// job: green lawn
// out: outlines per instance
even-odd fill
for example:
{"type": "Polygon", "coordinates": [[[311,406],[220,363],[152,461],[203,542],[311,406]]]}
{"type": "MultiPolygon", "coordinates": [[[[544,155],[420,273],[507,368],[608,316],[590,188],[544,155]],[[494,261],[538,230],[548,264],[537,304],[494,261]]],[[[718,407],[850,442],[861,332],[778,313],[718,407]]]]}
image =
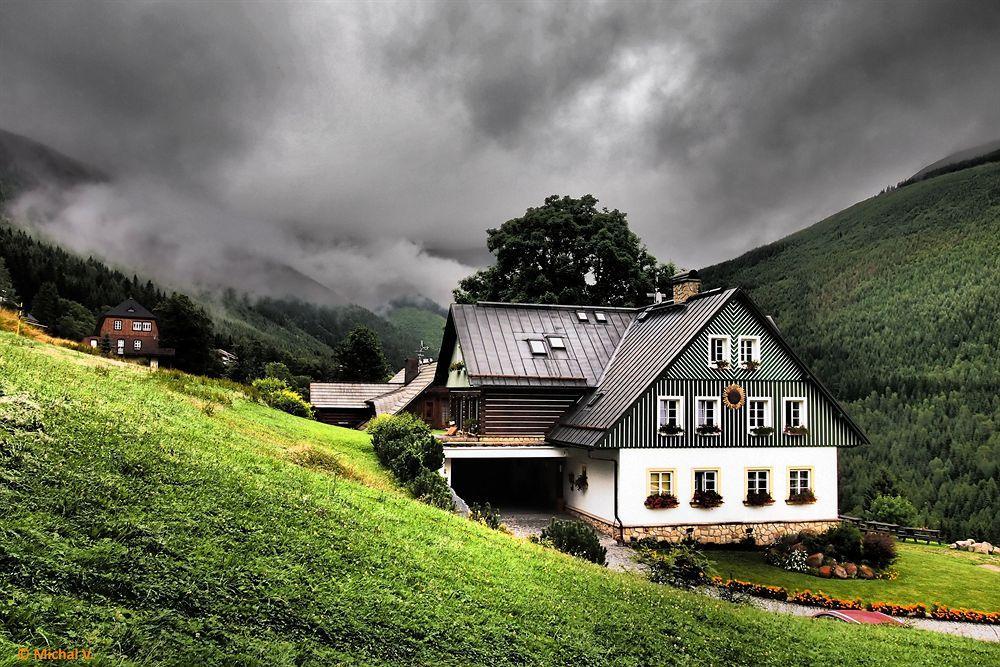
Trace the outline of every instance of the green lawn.
{"type": "Polygon", "coordinates": [[[937,603],[952,607],[994,612],[1000,611],[1000,570],[993,570],[982,566],[989,564],[1000,568],[1000,557],[975,554],[950,550],[946,547],[897,543],[900,558],[894,566],[898,573],[896,580],[844,580],[824,579],[801,573],[789,572],[765,563],[759,551],[712,551],[708,554],[720,576],[758,583],[784,587],[791,592],[804,590],[821,591],[837,598],[860,598],[865,602],[881,601],[902,604],[922,603],[928,606],[937,603]]]}
{"type": "Polygon", "coordinates": [[[249,402],[235,386],[120,364],[0,333],[0,644],[0,665],[16,664],[16,646],[90,647],[100,658],[91,664],[262,665],[348,664],[509,665],[542,664],[605,665],[701,664],[729,665],[994,664],[1000,662],[1000,646],[914,630],[848,626],[775,615],[652,584],[635,574],[615,573],[408,499],[377,465],[366,435],[292,417],[249,402]]]}

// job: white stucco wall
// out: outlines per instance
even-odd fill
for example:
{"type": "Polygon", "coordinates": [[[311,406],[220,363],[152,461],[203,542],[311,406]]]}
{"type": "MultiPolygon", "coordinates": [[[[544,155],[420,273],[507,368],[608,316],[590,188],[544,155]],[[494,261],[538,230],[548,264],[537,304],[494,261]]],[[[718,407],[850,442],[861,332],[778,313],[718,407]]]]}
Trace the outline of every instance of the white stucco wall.
{"type": "MultiPolygon", "coordinates": [[[[614,464],[609,461],[601,461],[588,458],[586,451],[569,448],[563,469],[562,482],[564,486],[563,495],[567,507],[601,519],[609,523],[614,522],[614,464]],[[569,472],[578,477],[586,465],[588,484],[587,491],[580,491],[569,484],[569,472]]],[[[618,455],[615,450],[595,452],[594,456],[606,459],[614,459],[618,455]]]]}
{"type": "MultiPolygon", "coordinates": [[[[776,447],[772,448],[747,448],[629,449],[619,450],[619,516],[625,526],[645,526],[739,522],[815,521],[834,520],[838,517],[837,478],[837,449],[833,447],[776,447]],[[674,470],[675,495],[681,503],[675,509],[647,510],[643,503],[648,494],[647,471],[652,468],[674,470]],[[721,506],[708,510],[691,507],[690,502],[693,492],[693,470],[705,468],[719,468],[719,491],[724,501],[721,506]],[[744,505],[746,468],[771,468],[771,494],[775,501],[773,505],[762,507],[748,507],[744,505]],[[789,505],[784,501],[788,496],[788,471],[789,467],[813,469],[813,489],[817,502],[805,505],[789,505]]],[[[600,515],[612,512],[613,498],[604,502],[607,508],[600,515]]]]}

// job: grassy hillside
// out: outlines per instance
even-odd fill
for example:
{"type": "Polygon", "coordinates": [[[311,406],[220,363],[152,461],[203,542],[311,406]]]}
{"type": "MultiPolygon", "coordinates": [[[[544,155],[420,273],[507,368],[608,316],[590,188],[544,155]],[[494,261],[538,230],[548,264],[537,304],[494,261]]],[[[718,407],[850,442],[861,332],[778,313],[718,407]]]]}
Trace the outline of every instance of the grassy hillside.
{"type": "Polygon", "coordinates": [[[841,511],[852,511],[861,505],[863,494],[883,466],[899,479],[901,490],[920,508],[924,520],[955,537],[1000,540],[1000,393],[1000,372],[996,363],[1000,311],[1000,164],[989,164],[922,181],[860,203],[805,230],[703,271],[706,286],[741,285],[750,291],[766,312],[771,313],[790,341],[872,437],[873,445],[843,453],[841,471],[841,511]]]}
{"type": "Polygon", "coordinates": [[[114,362],[0,333],[0,618],[0,664],[14,664],[15,646],[90,647],[103,659],[96,664],[322,664],[345,663],[444,664],[734,664],[799,665],[992,663],[1000,659],[999,646],[911,630],[861,628],[772,615],[649,584],[634,574],[617,574],[502,534],[406,498],[377,466],[365,435],[291,417],[251,403],[237,386],[114,362]]]}

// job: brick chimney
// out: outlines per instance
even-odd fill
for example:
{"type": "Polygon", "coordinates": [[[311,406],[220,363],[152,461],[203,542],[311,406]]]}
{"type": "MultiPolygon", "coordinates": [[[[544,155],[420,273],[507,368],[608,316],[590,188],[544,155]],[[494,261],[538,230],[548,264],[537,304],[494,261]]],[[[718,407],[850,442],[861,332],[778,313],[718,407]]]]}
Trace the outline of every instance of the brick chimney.
{"type": "Polygon", "coordinates": [[[404,384],[409,384],[418,375],[420,363],[418,357],[409,357],[405,359],[404,368],[404,384]]]}
{"type": "Polygon", "coordinates": [[[689,271],[675,274],[671,279],[674,303],[682,303],[700,292],[701,282],[700,278],[696,270],[689,271]]]}

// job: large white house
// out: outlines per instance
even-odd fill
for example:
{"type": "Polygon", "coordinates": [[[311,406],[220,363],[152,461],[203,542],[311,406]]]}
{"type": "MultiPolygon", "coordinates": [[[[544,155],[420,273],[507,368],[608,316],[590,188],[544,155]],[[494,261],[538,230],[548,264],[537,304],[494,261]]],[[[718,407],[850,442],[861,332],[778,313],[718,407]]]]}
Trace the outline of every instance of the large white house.
{"type": "Polygon", "coordinates": [[[821,529],[837,521],[837,449],[865,444],[868,439],[828,391],[793,352],[773,322],[739,289],[700,291],[700,280],[694,271],[674,277],[672,300],[642,308],[485,303],[451,306],[435,381],[449,390],[451,415],[461,432],[446,439],[444,473],[457,493],[468,501],[489,500],[502,504],[542,505],[567,511],[624,540],[653,536],[669,539],[693,538],[705,542],[770,541],[780,534],[806,528],[821,529]]]}

